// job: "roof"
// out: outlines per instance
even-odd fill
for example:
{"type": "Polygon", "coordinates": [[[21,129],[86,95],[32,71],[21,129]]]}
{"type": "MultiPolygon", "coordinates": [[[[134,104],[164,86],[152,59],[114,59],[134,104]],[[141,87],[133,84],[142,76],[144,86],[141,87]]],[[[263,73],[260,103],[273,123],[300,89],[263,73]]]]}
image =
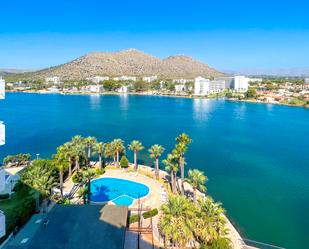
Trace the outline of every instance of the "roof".
{"type": "Polygon", "coordinates": [[[109,249],[122,249],[124,244],[125,234],[125,230],[127,219],[128,208],[126,206],[78,205],[56,205],[47,215],[49,222],[46,228],[43,226],[42,215],[34,215],[24,228],[17,234],[16,238],[9,242],[5,249],[65,249],[88,249],[92,248],[109,249]],[[24,243],[21,242],[27,238],[29,239],[24,243]]]}

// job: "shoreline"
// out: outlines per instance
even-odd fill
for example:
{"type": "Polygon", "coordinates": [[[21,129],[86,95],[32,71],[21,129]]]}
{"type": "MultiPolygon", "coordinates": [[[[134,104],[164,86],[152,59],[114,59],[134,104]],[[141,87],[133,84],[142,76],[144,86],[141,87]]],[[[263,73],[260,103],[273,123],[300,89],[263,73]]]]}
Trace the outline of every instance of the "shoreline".
{"type": "Polygon", "coordinates": [[[227,101],[238,102],[243,102],[256,104],[271,105],[275,105],[293,107],[301,107],[307,109],[309,109],[309,105],[295,105],[280,103],[276,103],[260,102],[252,100],[246,99],[242,99],[242,100],[230,98],[222,97],[212,97],[212,98],[205,96],[184,95],[178,94],[180,95],[170,94],[164,94],[144,93],[146,92],[140,93],[136,93],[130,92],[126,93],[110,92],[94,93],[86,92],[82,92],[64,93],[60,92],[38,91],[16,91],[8,90],[5,92],[10,93],[19,93],[34,94],[38,94],[69,95],[79,95],[83,96],[92,95],[98,95],[102,96],[107,95],[115,95],[122,96],[126,95],[139,96],[170,97],[174,98],[195,99],[203,99],[214,100],[223,99],[227,101]]]}

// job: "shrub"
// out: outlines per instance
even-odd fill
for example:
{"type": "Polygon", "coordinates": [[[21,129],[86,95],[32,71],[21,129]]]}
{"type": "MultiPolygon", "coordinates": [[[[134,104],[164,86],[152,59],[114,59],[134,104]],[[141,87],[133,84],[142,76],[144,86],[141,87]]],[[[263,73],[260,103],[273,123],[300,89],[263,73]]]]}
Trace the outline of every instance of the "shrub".
{"type": "Polygon", "coordinates": [[[101,175],[105,173],[105,169],[101,169],[97,168],[95,170],[96,175],[101,175]]]}
{"type": "Polygon", "coordinates": [[[18,192],[19,191],[25,187],[25,183],[24,185],[21,181],[18,181],[15,185],[13,189],[14,192],[18,192]]]}
{"type": "Polygon", "coordinates": [[[81,172],[77,172],[73,174],[72,178],[72,182],[75,183],[81,183],[83,179],[81,172]]]}
{"type": "Polygon", "coordinates": [[[9,198],[11,196],[8,194],[0,194],[0,200],[4,200],[9,198]]]}
{"type": "Polygon", "coordinates": [[[131,224],[137,222],[138,222],[138,215],[131,215],[129,218],[129,223],[131,224]]]}
{"type": "Polygon", "coordinates": [[[143,212],[143,217],[144,219],[148,219],[148,218],[156,216],[158,213],[158,209],[154,208],[156,209],[153,209],[144,213],[143,212]]]}
{"type": "Polygon", "coordinates": [[[208,244],[203,245],[202,244],[201,249],[232,249],[232,247],[229,239],[225,238],[219,238],[215,240],[214,240],[208,244]]]}
{"type": "Polygon", "coordinates": [[[121,168],[128,168],[129,164],[129,162],[127,158],[125,158],[127,157],[123,155],[120,161],[120,164],[121,168]]]}

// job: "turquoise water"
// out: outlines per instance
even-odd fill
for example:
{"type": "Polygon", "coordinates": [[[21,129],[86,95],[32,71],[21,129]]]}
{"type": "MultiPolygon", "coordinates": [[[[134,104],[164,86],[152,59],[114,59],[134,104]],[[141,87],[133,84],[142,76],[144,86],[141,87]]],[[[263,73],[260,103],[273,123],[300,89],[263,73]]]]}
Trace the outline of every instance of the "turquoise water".
{"type": "MultiPolygon", "coordinates": [[[[7,145],[0,147],[0,158],[7,154],[23,152],[40,153],[41,157],[46,157],[55,152],[55,148],[76,134],[96,136],[103,141],[108,141],[118,136],[128,143],[134,139],[141,140],[146,147],[159,142],[169,151],[175,143],[174,138],[181,132],[187,132],[194,140],[188,151],[186,168],[197,168],[203,170],[210,180],[207,184],[209,194],[223,203],[229,216],[244,236],[248,238],[291,248],[309,248],[309,179],[309,109],[283,106],[232,102],[221,100],[211,100],[140,96],[75,96],[24,94],[8,94],[6,101],[0,101],[0,120],[5,120],[7,131],[7,145]]],[[[138,155],[141,163],[150,163],[147,153],[144,151],[138,155]]],[[[131,151],[126,151],[131,161],[133,156],[131,151]]]]}
{"type": "Polygon", "coordinates": [[[126,180],[114,178],[100,178],[91,181],[91,201],[100,203],[104,202],[113,201],[117,205],[123,205],[130,206],[134,200],[147,196],[149,192],[149,188],[145,185],[137,182],[126,180]]]}

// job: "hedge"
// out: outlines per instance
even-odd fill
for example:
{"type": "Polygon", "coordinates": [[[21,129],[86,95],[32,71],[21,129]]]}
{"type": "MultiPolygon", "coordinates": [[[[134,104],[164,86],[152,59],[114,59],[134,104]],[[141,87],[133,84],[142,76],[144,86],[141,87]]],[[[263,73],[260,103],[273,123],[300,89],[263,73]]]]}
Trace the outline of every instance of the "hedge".
{"type": "Polygon", "coordinates": [[[129,217],[129,221],[130,225],[132,223],[138,222],[139,215],[138,217],[137,213],[136,215],[132,215],[129,217]]]}
{"type": "Polygon", "coordinates": [[[158,209],[155,208],[155,209],[148,211],[144,213],[143,214],[143,218],[146,219],[156,216],[158,213],[158,209]]]}

